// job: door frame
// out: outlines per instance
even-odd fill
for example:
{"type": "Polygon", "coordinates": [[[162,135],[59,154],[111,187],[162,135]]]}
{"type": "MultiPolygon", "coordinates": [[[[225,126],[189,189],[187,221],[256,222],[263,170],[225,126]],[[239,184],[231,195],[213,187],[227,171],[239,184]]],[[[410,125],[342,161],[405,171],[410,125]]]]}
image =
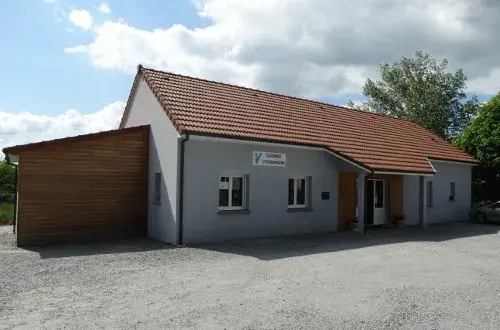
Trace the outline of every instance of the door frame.
{"type": "MultiPolygon", "coordinates": [[[[387,213],[387,189],[386,181],[385,179],[377,178],[367,178],[367,185],[372,184],[373,186],[373,198],[372,215],[373,219],[371,219],[372,225],[375,225],[376,203],[375,204],[376,188],[376,182],[378,181],[382,182],[383,186],[383,193],[382,191],[383,199],[383,212],[384,210],[383,217],[384,223],[382,224],[388,224],[387,213]]],[[[369,204],[368,202],[367,200],[367,204],[369,204]]]]}

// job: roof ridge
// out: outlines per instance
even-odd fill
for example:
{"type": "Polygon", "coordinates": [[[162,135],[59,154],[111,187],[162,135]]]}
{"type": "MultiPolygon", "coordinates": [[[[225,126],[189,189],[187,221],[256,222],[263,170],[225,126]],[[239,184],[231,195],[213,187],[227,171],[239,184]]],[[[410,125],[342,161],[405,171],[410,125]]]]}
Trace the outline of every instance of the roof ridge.
{"type": "Polygon", "coordinates": [[[343,109],[348,111],[352,111],[359,112],[367,114],[371,114],[395,120],[399,120],[403,121],[420,126],[422,125],[408,119],[401,118],[397,118],[389,115],[352,108],[346,107],[315,100],[289,95],[254,88],[232,84],[224,82],[213,80],[197,77],[177,73],[151,68],[147,68],[139,64],[139,70],[145,70],[182,77],[197,80],[199,81],[213,83],[247,90],[257,92],[283,97],[296,100],[304,101],[314,103],[320,105],[325,105],[329,107],[334,107],[343,109]]]}

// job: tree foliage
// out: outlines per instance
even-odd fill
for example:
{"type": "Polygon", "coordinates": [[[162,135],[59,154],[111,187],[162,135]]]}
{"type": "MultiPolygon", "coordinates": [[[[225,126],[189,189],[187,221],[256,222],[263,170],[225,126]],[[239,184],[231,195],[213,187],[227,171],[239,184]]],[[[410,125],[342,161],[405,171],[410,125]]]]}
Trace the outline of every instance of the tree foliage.
{"type": "Polygon", "coordinates": [[[474,156],[481,161],[481,165],[474,169],[474,184],[475,190],[474,194],[477,201],[496,201],[500,200],[500,93],[481,107],[476,118],[472,120],[470,126],[456,139],[455,143],[465,151],[474,156]]]}
{"type": "Polygon", "coordinates": [[[390,65],[386,63],[380,66],[381,80],[375,82],[368,78],[362,91],[368,99],[360,108],[366,110],[389,115],[398,118],[407,119],[418,123],[439,136],[449,140],[457,136],[470,122],[477,112],[480,104],[475,96],[468,100],[465,93],[466,83],[467,78],[461,69],[452,73],[448,71],[448,63],[445,59],[439,64],[427,54],[422,52],[417,52],[415,57],[407,58],[403,57],[401,61],[390,65]]]}
{"type": "Polygon", "coordinates": [[[16,191],[15,183],[15,168],[11,165],[8,164],[6,160],[0,160],[0,200],[7,198],[16,191]]]}

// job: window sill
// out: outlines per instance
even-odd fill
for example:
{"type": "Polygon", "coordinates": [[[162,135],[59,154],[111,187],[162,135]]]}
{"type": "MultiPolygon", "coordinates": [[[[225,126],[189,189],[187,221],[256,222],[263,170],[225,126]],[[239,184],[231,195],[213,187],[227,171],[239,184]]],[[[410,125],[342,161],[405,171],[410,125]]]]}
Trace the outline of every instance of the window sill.
{"type": "Polygon", "coordinates": [[[217,212],[217,214],[245,214],[250,213],[250,210],[248,209],[219,209],[217,212]]]}
{"type": "Polygon", "coordinates": [[[313,209],[309,207],[303,207],[301,208],[287,208],[287,212],[293,213],[296,212],[308,212],[313,211],[313,209]]]}

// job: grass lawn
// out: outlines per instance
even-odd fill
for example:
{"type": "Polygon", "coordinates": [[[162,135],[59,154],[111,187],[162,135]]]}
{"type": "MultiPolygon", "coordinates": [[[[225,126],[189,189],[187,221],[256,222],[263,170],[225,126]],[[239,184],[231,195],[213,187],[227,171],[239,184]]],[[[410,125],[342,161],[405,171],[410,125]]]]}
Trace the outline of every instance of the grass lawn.
{"type": "Polygon", "coordinates": [[[14,212],[14,203],[2,202],[0,204],[0,225],[11,224],[12,224],[13,220],[14,212]]]}

